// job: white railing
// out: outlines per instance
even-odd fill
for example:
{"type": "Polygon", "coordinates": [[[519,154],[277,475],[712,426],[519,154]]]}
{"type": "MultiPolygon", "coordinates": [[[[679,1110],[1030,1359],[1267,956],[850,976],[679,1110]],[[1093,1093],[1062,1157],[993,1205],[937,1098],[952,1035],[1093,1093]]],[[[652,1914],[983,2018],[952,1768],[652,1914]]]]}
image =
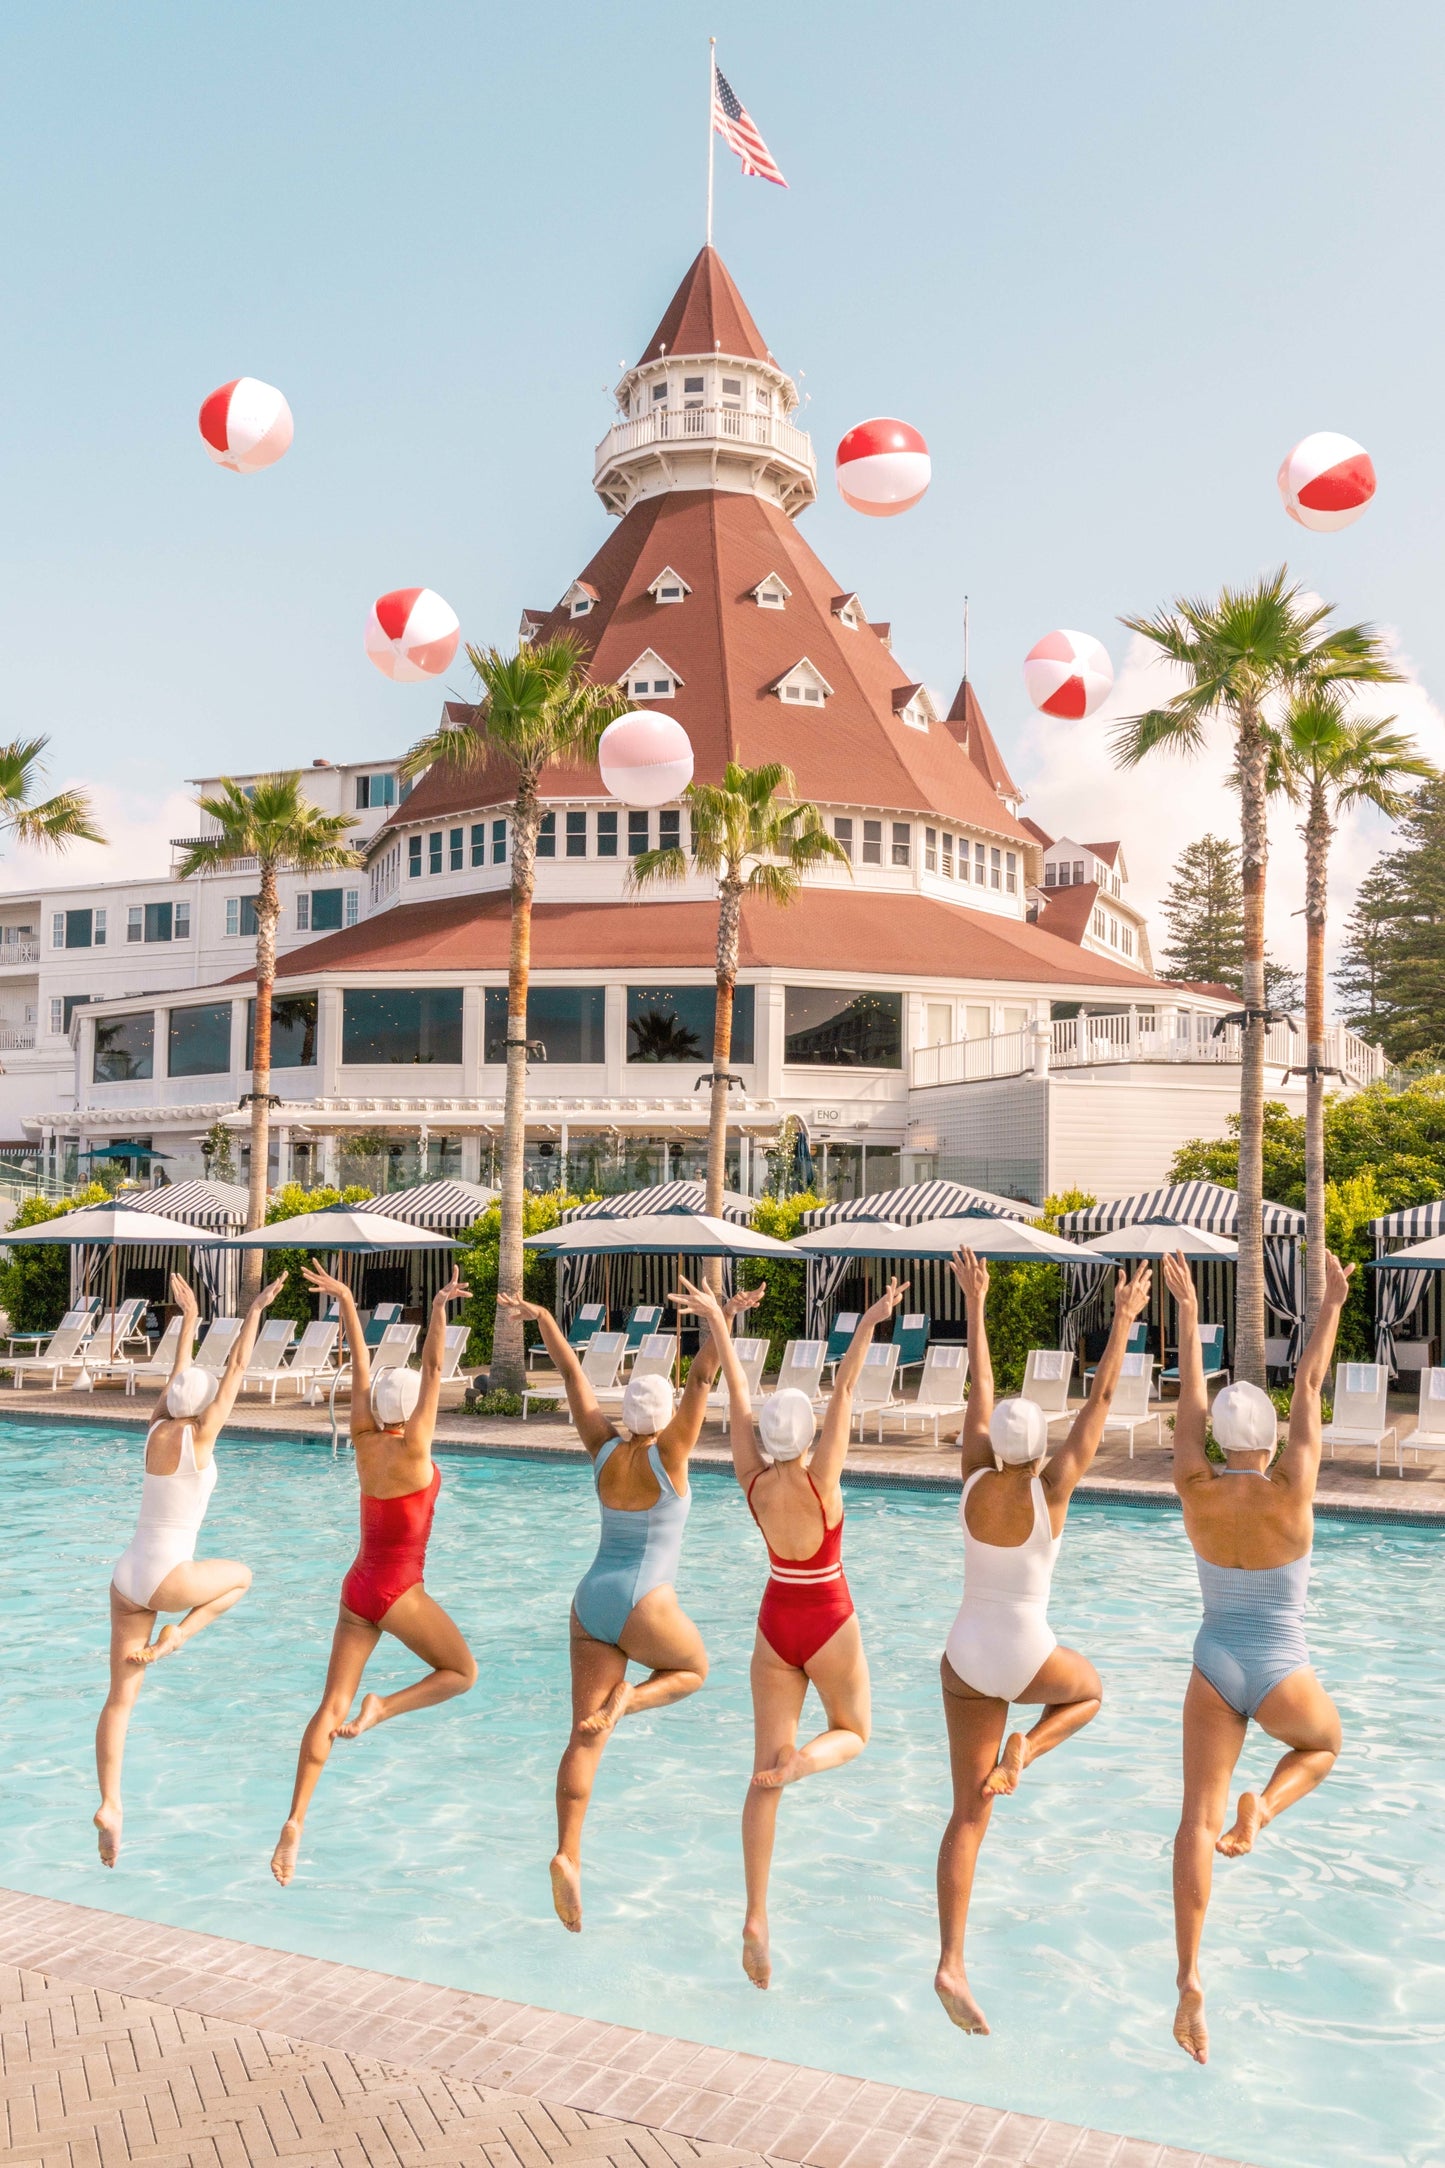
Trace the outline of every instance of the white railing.
{"type": "Polygon", "coordinates": [[[36,1029],[34,1025],[16,1025],[0,1021],[0,1052],[8,1051],[33,1050],[36,1044],[36,1029]]]}
{"type": "MultiPolygon", "coordinates": [[[[1064,1070],[1123,1062],[1237,1065],[1241,1059],[1241,1030],[1232,1023],[1216,1034],[1216,1018],[1190,1011],[1156,1015],[1133,1013],[1056,1020],[1047,1027],[1046,1067],[1064,1070]]],[[[917,1088],[1027,1074],[1039,1067],[1045,1051],[1035,1026],[1024,1030],[919,1048],[913,1051],[911,1082],[917,1088]]],[[[1389,1067],[1384,1052],[1344,1026],[1330,1026],[1325,1035],[1325,1062],[1352,1084],[1363,1085],[1379,1080],[1389,1067]]],[[[1269,1026],[1264,1057],[1269,1067],[1302,1069],[1307,1055],[1304,1038],[1282,1023],[1269,1026]]]]}
{"type": "Polygon", "coordinates": [[[0,966],[11,965],[33,965],[39,962],[40,949],[38,940],[27,937],[22,939],[0,941],[0,966]]]}
{"type": "Polygon", "coordinates": [[[707,440],[775,450],[816,476],[816,458],[809,435],[773,414],[755,412],[740,407],[706,406],[680,409],[659,407],[644,415],[615,424],[595,450],[595,473],[600,474],[617,456],[664,443],[678,445],[707,440]]]}

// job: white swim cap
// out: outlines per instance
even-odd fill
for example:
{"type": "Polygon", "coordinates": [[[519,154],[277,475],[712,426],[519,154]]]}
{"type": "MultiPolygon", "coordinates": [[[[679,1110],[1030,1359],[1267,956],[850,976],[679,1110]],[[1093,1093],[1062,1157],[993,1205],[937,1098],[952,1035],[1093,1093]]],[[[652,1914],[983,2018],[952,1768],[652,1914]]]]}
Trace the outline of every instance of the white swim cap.
{"type": "Polygon", "coordinates": [[[674,1411],[674,1398],[671,1383],[662,1376],[651,1374],[629,1379],[622,1396],[621,1419],[623,1427],[634,1436],[655,1436],[670,1420],[674,1411]]]}
{"type": "Polygon", "coordinates": [[[765,1454],[774,1462],[791,1461],[801,1457],[813,1443],[816,1427],[815,1414],[809,1397],[797,1387],[785,1387],[762,1399],[757,1420],[765,1454]]]}
{"type": "Polygon", "coordinates": [[[198,1416],[210,1405],[218,1390],[218,1380],[212,1372],[193,1365],[185,1368],[173,1377],[167,1388],[166,1403],[170,1416],[179,1419],[189,1419],[198,1416]]]}
{"type": "Polygon", "coordinates": [[[1035,1403],[1016,1396],[997,1401],[990,1420],[990,1439],[994,1453],[999,1462],[1009,1465],[1021,1465],[1046,1458],[1048,1450],[1048,1426],[1044,1411],[1035,1403]]]}
{"type": "Polygon", "coordinates": [[[385,1429],[403,1425],[416,1406],[420,1395],[421,1379],[419,1372],[403,1365],[384,1368],[374,1377],[370,1387],[371,1413],[378,1424],[385,1429]]]}
{"type": "Polygon", "coordinates": [[[1240,1381],[1223,1388],[1215,1399],[1212,1410],[1212,1427],[1215,1440],[1226,1454],[1267,1452],[1272,1455],[1277,1445],[1278,1431],[1276,1411],[1267,1394],[1255,1384],[1240,1381]]]}

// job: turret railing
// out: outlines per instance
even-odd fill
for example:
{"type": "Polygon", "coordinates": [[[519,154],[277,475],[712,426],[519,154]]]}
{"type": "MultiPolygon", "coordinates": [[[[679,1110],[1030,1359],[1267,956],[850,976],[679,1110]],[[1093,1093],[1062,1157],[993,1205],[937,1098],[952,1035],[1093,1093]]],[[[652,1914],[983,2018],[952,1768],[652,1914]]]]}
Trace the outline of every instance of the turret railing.
{"type": "Polygon", "coordinates": [[[732,406],[702,406],[679,409],[660,406],[650,412],[615,424],[596,448],[595,471],[599,475],[619,456],[660,445],[684,446],[710,440],[747,449],[773,450],[804,469],[816,479],[816,457],[809,435],[775,415],[732,406]]]}
{"type": "MultiPolygon", "coordinates": [[[[1217,1018],[1197,1012],[1132,1013],[1084,1016],[1028,1026],[1020,1030],[914,1049],[911,1062],[911,1083],[918,1088],[1126,1062],[1175,1064],[1238,1065],[1242,1058],[1242,1034],[1237,1023],[1216,1031],[1217,1018]]],[[[1347,1027],[1336,1025],[1325,1030],[1325,1063],[1349,1084],[1358,1086],[1378,1081],[1389,1069],[1384,1052],[1347,1027]]],[[[1306,1057],[1305,1039],[1283,1022],[1267,1029],[1265,1060],[1270,1068],[1302,1070],[1306,1057]]]]}

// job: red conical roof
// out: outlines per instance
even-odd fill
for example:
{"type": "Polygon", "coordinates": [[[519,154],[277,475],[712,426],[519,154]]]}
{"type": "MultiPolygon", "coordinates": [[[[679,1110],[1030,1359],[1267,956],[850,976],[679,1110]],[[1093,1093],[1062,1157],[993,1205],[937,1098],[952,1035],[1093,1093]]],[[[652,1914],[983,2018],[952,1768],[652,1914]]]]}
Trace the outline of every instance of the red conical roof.
{"type": "Polygon", "coordinates": [[[732,278],[716,251],[706,245],[691,264],[637,365],[660,359],[662,354],[699,355],[720,353],[767,362],[772,358],[732,278]]]}
{"type": "Polygon", "coordinates": [[[970,682],[965,677],[961,682],[947,718],[948,727],[969,758],[1001,798],[1010,798],[1017,802],[1023,795],[1011,777],[970,682]]]}

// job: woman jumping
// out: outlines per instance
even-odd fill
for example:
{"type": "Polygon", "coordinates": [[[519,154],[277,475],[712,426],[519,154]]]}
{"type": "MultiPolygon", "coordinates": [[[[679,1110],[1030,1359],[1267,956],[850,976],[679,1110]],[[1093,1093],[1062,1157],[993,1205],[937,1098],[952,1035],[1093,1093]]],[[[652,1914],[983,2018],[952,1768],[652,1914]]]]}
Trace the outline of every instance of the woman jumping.
{"type": "Polygon", "coordinates": [[[263,1314],[283,1286],[281,1278],[264,1288],[251,1304],[220,1378],[191,1362],[198,1312],[194,1291],[176,1274],[170,1282],[182,1326],[173,1373],[156,1402],[145,1443],[142,1503],[135,1535],[114,1569],[110,1591],[111,1632],[109,1692],[96,1729],[96,1755],[101,1804],[94,1817],[101,1863],[113,1868],[121,1848],[121,1773],[130,1716],[149,1664],[171,1655],[240,1600],[251,1584],[251,1570],[238,1560],[195,1560],[196,1543],[217,1478],[214,1449],[235,1402],[263,1314]],[[158,1612],[182,1612],[186,1615],[151,1639],[158,1612]]]}
{"type": "Polygon", "coordinates": [[[1275,1462],[1278,1428],[1274,1405],[1260,1387],[1243,1382],[1222,1389],[1212,1405],[1213,1433],[1229,1464],[1219,1469],[1204,1453],[1207,1412],[1195,1290],[1183,1256],[1165,1258],[1164,1279],[1179,1309],[1180,1398],[1174,1433],[1174,1481],[1196,1559],[1204,1608],[1183,1708],[1184,1795],[1173,1868],[1179,1999],[1173,2026],[1175,2041],[1199,2064],[1209,2059],[1198,1951],[1211,1892],[1213,1853],[1233,1858],[1249,1853],[1260,1830],[1327,1778],[1343,1743],[1339,1713],[1311,1667],[1304,1623],[1313,1539],[1313,1503],[1321,1454],[1321,1396],[1353,1270],[1328,1255],[1324,1298],[1294,1383],[1286,1446],[1275,1462]],[[1240,1793],[1234,1825],[1222,1835],[1230,1783],[1251,1719],[1287,1749],[1261,1794],[1240,1793]]]}
{"type": "Polygon", "coordinates": [[[768,1549],[770,1570],[757,1623],[751,1669],[755,1738],[754,1771],[741,1819],[747,1896],[741,1964],[757,1988],[767,1989],[771,1979],[767,1897],[781,1787],[846,1763],[863,1751],[871,1730],[870,1681],[859,1625],[841,1563],[844,1508],[840,1479],[849,1441],[854,1393],[876,1325],[889,1318],[908,1288],[892,1278],[885,1293],[862,1315],[838,1370],[814,1452],[815,1414],[807,1394],[787,1387],[764,1398],[755,1424],[748,1391],[722,1312],[712,1294],[682,1281],[686,1308],[709,1324],[729,1390],[731,1443],[735,1474],[768,1549]],[[810,1682],[823,1704],[827,1728],[800,1749],[797,1743],[799,1723],[810,1682]]]}
{"type": "Polygon", "coordinates": [[[456,1276],[434,1298],[419,1372],[406,1367],[385,1368],[372,1380],[368,1348],[353,1296],[342,1281],[311,1265],[304,1274],[313,1290],[337,1299],[351,1356],[350,1430],[361,1496],[361,1543],[344,1581],[323,1698],[303,1735],[291,1808],[271,1860],[272,1875],[285,1887],[294,1877],[307,1808],[336,1738],[355,1738],[383,1721],[448,1700],[471,1689],[478,1667],[458,1627],[423,1587],[426,1553],[442,1476],[430,1457],[442,1381],[448,1304],[470,1293],[456,1276]],[[390,1694],[365,1693],[356,1717],[349,1714],[364,1671],[384,1631],[432,1667],[413,1684],[390,1694]]]}
{"type": "Polygon", "coordinates": [[[1102,1689],[1096,1670],[1081,1654],[1058,1643],[1047,1619],[1048,1597],[1073,1490],[1095,1457],[1133,1322],[1147,1307],[1151,1276],[1144,1266],[1130,1280],[1119,1272],[1111,1332],[1090,1393],[1061,1450],[1049,1456],[1047,1417],[1038,1405],[1016,1397],[995,1402],[984,1309],[989,1280],[986,1265],[966,1249],[952,1262],[966,1305],[971,1384],[961,1439],[963,1487],[959,1513],[964,1535],[965,1573],[962,1604],[947,1639],[941,1670],[955,1803],[939,1852],[937,1878],[941,1949],[934,1987],[951,2021],[967,2033],[988,2034],[989,2026],[970,1989],[964,1965],[964,1941],[975,1867],[996,1797],[1013,1793],[1025,1768],[1089,1723],[1100,1709],[1102,1689]],[[1042,1718],[1026,1733],[1012,1733],[1000,1754],[1011,1703],[1044,1704],[1042,1718]]]}
{"type": "MultiPolygon", "coordinates": [[[[558,1844],[550,1868],[554,1907],[564,1927],[576,1934],[582,1927],[580,1846],[583,1826],[605,1742],[622,1715],[665,1707],[699,1690],[709,1667],[700,1632],[679,1604],[673,1584],[692,1495],[687,1481],[688,1461],[701,1430],[718,1361],[715,1345],[706,1340],[694,1358],[676,1411],[672,1386],[662,1376],[631,1377],[621,1398],[620,1427],[602,1412],[575,1352],[548,1309],[505,1294],[498,1299],[526,1322],[535,1322],[565,1388],[573,1424],[591,1460],[602,1526],[598,1552],[574,1594],[570,1623],[572,1728],[558,1771],[556,1789],[558,1844]],[[626,1678],[629,1661],[644,1665],[649,1675],[634,1687],[626,1678]]],[[[724,1309],[730,1318],[754,1306],[766,1291],[761,1287],[730,1298],[724,1309]]]]}

